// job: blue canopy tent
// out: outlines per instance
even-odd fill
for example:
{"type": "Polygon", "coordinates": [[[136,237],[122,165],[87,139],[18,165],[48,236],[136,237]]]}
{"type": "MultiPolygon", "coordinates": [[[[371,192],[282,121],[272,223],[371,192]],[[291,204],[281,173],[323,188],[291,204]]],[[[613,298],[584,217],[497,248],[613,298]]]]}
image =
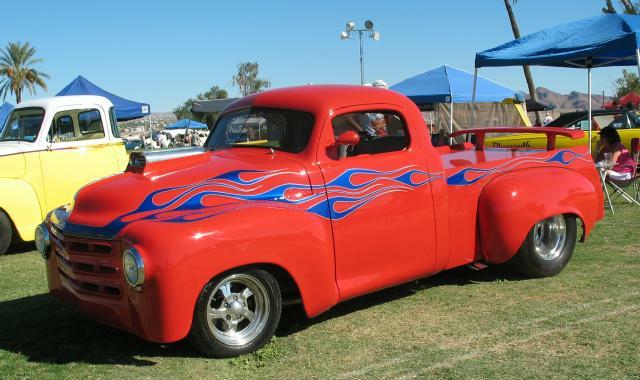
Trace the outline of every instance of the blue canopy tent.
{"type": "MultiPolygon", "coordinates": [[[[416,104],[433,103],[470,103],[472,99],[473,82],[474,78],[473,74],[451,66],[443,65],[402,81],[390,87],[393,90],[401,93],[413,100],[416,104]]],[[[477,102],[499,102],[507,98],[513,98],[517,92],[483,77],[479,77],[477,85],[477,102]]]]}
{"type": "Polygon", "coordinates": [[[175,129],[208,129],[208,126],[206,124],[198,122],[193,120],[187,119],[182,119],[170,125],[165,127],[164,129],[172,130],[175,129]]]}
{"type": "Polygon", "coordinates": [[[4,102],[0,107],[0,132],[2,132],[5,123],[10,113],[13,109],[14,108],[10,103],[4,102]]]}
{"type": "MultiPolygon", "coordinates": [[[[395,91],[400,92],[418,104],[443,103],[449,103],[451,108],[451,115],[453,115],[453,103],[471,103],[473,99],[473,91],[474,75],[463,70],[449,66],[443,65],[402,81],[389,88],[395,91]]],[[[501,102],[506,98],[512,99],[520,96],[516,91],[480,76],[477,81],[477,102],[501,102]]],[[[449,132],[453,132],[453,117],[450,116],[449,132]]]]}
{"type": "MultiPolygon", "coordinates": [[[[640,16],[630,15],[608,14],[593,17],[565,24],[537,32],[476,54],[475,65],[475,78],[480,67],[489,67],[523,65],[539,65],[561,67],[587,68],[589,105],[589,146],[591,146],[592,125],[591,88],[591,69],[596,67],[637,65],[640,74],[640,16]]],[[[476,83],[474,79],[474,100],[476,91],[476,83]]]]}
{"type": "Polygon", "coordinates": [[[113,103],[115,110],[117,121],[125,121],[139,118],[150,115],[150,108],[149,104],[132,101],[113,94],[97,86],[82,76],[80,75],[59,92],[55,96],[82,95],[96,95],[108,98],[113,103]]]}

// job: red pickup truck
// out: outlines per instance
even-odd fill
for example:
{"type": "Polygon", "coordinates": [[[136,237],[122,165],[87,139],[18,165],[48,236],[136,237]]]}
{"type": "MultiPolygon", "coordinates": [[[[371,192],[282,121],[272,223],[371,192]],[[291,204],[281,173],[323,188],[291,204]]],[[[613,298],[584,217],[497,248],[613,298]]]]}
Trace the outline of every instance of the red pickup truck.
{"type": "Polygon", "coordinates": [[[310,86],[269,90],[237,100],[220,116],[204,147],[196,150],[132,155],[126,172],[86,186],[77,195],[74,203],[52,211],[37,231],[37,245],[46,260],[50,292],[71,303],[90,318],[155,342],[173,342],[188,337],[206,355],[225,357],[250,352],[269,342],[279,321],[283,304],[298,300],[310,318],[345,300],[462,265],[507,264],[529,278],[559,274],[572,255],[580,226],[583,241],[603,214],[603,198],[598,176],[586,146],[554,150],[555,135],[580,138],[582,131],[546,128],[529,131],[548,134],[548,149],[528,150],[483,147],[484,134],[496,129],[465,131],[476,135],[476,146],[469,143],[433,148],[419,109],[408,98],[389,90],[367,86],[310,86]]]}

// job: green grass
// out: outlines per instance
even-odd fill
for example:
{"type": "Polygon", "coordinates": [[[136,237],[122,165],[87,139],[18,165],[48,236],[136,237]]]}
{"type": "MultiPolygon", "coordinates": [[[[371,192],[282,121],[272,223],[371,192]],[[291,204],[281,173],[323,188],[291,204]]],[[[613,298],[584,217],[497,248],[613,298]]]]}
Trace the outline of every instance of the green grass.
{"type": "Polygon", "coordinates": [[[537,280],[521,280],[505,277],[491,269],[479,272],[459,269],[347,302],[312,320],[299,320],[287,323],[268,346],[253,354],[227,360],[205,359],[183,342],[169,345],[153,344],[83,319],[75,312],[48,296],[43,261],[34,251],[0,256],[0,377],[78,378],[155,377],[237,378],[250,376],[280,378],[399,378],[426,377],[467,378],[640,378],[640,208],[618,202],[615,217],[608,212],[587,243],[579,245],[567,268],[557,277],[537,280]]]}

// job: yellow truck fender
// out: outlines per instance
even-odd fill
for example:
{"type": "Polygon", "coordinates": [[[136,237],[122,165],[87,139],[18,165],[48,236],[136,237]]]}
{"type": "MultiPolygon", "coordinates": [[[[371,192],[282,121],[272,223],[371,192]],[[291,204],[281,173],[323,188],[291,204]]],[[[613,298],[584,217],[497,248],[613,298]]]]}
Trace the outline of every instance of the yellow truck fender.
{"type": "Polygon", "coordinates": [[[24,241],[33,241],[35,229],[42,221],[44,217],[37,194],[31,185],[25,181],[18,179],[10,179],[2,178],[0,181],[0,207],[7,215],[14,225],[20,238],[24,241]]]}

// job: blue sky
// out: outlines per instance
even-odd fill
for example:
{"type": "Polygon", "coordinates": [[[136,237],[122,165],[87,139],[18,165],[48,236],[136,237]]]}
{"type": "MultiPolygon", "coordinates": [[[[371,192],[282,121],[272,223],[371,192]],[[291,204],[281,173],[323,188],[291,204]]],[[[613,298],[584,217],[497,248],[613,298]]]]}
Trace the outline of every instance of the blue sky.
{"type": "MultiPolygon", "coordinates": [[[[260,65],[261,76],[271,81],[273,87],[313,83],[359,83],[359,56],[357,40],[339,40],[339,34],[349,19],[361,26],[369,18],[381,35],[381,41],[365,40],[365,72],[367,80],[383,79],[392,84],[436,66],[447,64],[472,71],[475,52],[491,48],[513,38],[502,0],[426,1],[333,1],[167,1],[42,1],[24,0],[2,4],[3,21],[0,47],[11,41],[29,41],[45,61],[37,67],[51,76],[48,92],[39,91],[37,96],[53,95],[79,74],[110,91],[131,99],[150,103],[153,112],[170,111],[186,99],[215,85],[226,88],[232,96],[239,94],[230,81],[239,63],[256,60],[260,65]]],[[[605,0],[519,0],[514,8],[523,35],[565,22],[599,14],[605,0]]],[[[587,92],[586,72],[582,70],[532,67],[536,84],[565,94],[573,90],[587,92]]],[[[482,69],[481,74],[517,90],[527,89],[520,67],[482,69]]],[[[614,89],[612,82],[621,74],[621,68],[602,68],[593,71],[593,92],[611,95],[614,89]]]]}

